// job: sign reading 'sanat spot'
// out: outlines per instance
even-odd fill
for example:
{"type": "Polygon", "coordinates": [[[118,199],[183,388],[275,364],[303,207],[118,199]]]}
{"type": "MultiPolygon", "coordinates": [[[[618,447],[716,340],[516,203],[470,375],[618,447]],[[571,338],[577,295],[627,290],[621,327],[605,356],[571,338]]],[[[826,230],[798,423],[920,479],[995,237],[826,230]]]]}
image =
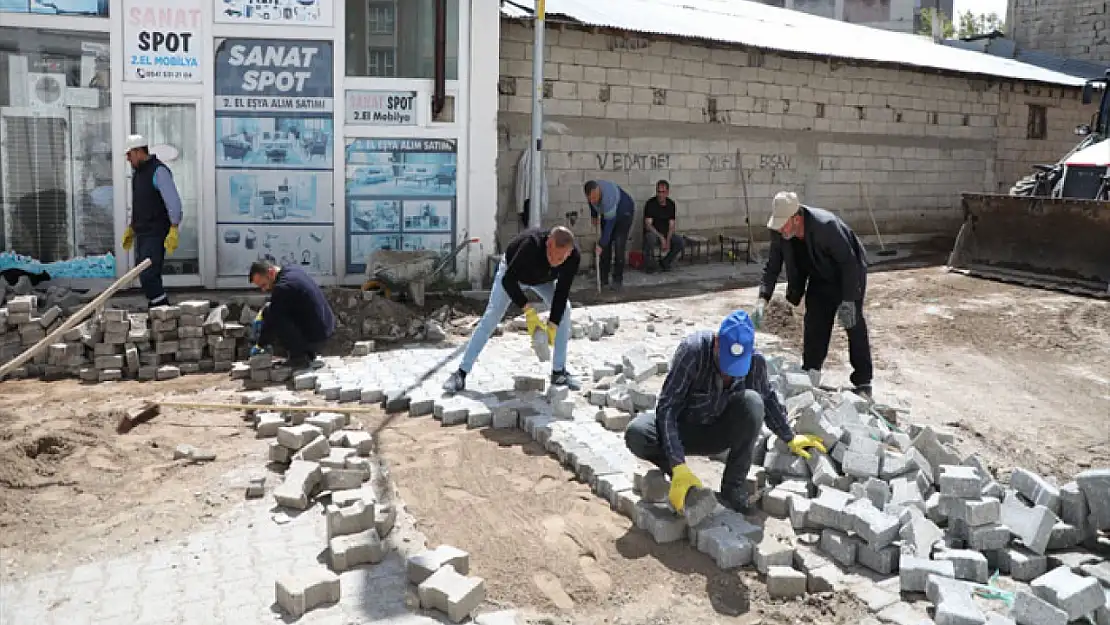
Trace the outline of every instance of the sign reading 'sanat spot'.
{"type": "Polygon", "coordinates": [[[223,111],[326,113],[333,111],[332,44],[324,41],[262,40],[225,39],[217,43],[216,62],[216,109],[223,111]]]}
{"type": "Polygon", "coordinates": [[[417,124],[417,103],[419,99],[416,91],[371,91],[347,90],[346,95],[347,123],[355,125],[389,125],[400,126],[417,124]]]}
{"type": "Polygon", "coordinates": [[[197,83],[201,81],[201,49],[202,11],[198,0],[124,0],[125,22],[125,60],[126,66],[125,81],[197,83]]]}

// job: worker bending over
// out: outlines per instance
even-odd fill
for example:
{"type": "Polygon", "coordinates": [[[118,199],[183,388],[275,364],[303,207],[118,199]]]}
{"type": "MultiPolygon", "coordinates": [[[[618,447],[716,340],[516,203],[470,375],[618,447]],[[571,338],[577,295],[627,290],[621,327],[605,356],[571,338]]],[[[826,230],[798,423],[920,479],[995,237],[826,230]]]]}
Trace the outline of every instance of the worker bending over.
{"type": "Polygon", "coordinates": [[[809,448],[826,451],[819,438],[809,435],[795,435],[787,420],[787,414],[771,385],[764,356],[754,350],[754,327],[746,311],[736,311],[724,319],[717,332],[700,331],[687,336],[678,346],[658,399],[655,414],[645,413],[635,419],[625,431],[626,446],[634,455],[654,464],[671,478],[669,498],[676,511],[683,512],[687,491],[703,485],[686,464],[686,453],[706,456],[729,451],[718,497],[722,505],[739,512],[748,512],[750,495],[746,483],[755,447],[764,422],[797,455],[809,459],[809,448]]]}
{"type": "Polygon", "coordinates": [[[596,227],[600,226],[600,234],[594,250],[599,260],[600,280],[602,285],[607,286],[610,281],[610,267],[612,267],[612,280],[614,288],[618,290],[622,288],[627,240],[634,220],[635,206],[633,199],[625,190],[615,183],[607,180],[590,180],[584,184],[584,191],[590,208],[592,224],[596,227]]]}
{"type": "Polygon", "coordinates": [[[270,300],[257,319],[260,324],[256,344],[251,351],[251,356],[270,349],[274,343],[281,344],[289,355],[287,365],[295,369],[303,369],[311,366],[325,343],[335,333],[336,323],[333,312],[323,292],[313,279],[300,266],[292,265],[279,267],[268,261],[262,260],[251,264],[249,277],[250,281],[264,292],[270,293],[270,300]]]}
{"type": "Polygon", "coordinates": [[[779,192],[773,200],[772,215],[767,226],[771,232],[769,257],[764,269],[754,319],[758,328],[766,305],[772,296],[781,270],[785,264],[787,279],[786,300],[796,307],[805,295],[803,347],[803,366],[816,386],[820,381],[820,372],[827,355],[835,319],[847,332],[850,360],[853,370],[850,379],[855,392],[869,400],[872,396],[872,359],[863,308],[867,276],[867,259],[865,250],[856,235],[846,223],[829,211],[801,205],[794,192],[779,192]]]}
{"type": "Polygon", "coordinates": [[[534,229],[523,231],[510,241],[496,273],[486,310],[470,338],[458,370],[452,374],[442,387],[449,393],[465,390],[467,376],[485,345],[504,316],[511,302],[524,309],[530,338],[541,327],[546,329],[549,344],[553,344],[551,384],[558,386],[566,386],[573,390],[580,389],[580,383],[566,371],[567,345],[572,333],[570,304],[568,298],[571,286],[580,264],[580,253],[576,246],[574,235],[567,227],[557,226],[549,231],[534,229]],[[542,323],[535,308],[526,299],[522,286],[527,287],[541,297],[549,307],[548,322],[542,323]]]}

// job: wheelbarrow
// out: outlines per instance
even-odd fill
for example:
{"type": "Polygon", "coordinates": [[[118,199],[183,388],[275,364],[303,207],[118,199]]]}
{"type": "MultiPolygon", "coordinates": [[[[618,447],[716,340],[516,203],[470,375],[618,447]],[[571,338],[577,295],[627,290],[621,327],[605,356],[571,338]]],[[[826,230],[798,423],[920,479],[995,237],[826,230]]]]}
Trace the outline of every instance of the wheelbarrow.
{"type": "Polygon", "coordinates": [[[434,281],[468,244],[480,242],[478,238],[469,238],[464,231],[462,239],[453,249],[445,253],[425,250],[413,251],[378,250],[371,255],[367,263],[367,280],[362,287],[363,291],[378,289],[388,298],[395,293],[400,294],[420,308],[424,306],[426,285],[434,281]]]}

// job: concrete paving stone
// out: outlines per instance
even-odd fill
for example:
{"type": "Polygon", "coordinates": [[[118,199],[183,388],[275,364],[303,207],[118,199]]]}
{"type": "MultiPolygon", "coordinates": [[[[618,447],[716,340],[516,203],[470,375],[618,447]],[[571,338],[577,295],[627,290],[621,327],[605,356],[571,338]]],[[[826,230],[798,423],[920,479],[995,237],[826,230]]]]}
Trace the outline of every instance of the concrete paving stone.
{"type": "Polygon", "coordinates": [[[809,513],[811,505],[811,500],[806,498],[798,497],[792,497],[788,503],[788,511],[790,520],[792,525],[796,531],[808,529],[820,529],[811,527],[809,519],[809,513]]]}
{"type": "Polygon", "coordinates": [[[830,564],[807,572],[807,589],[809,593],[836,592],[842,588],[844,575],[839,568],[834,564],[830,564]]]}
{"type": "Polygon", "coordinates": [[[613,408],[603,408],[596,413],[595,419],[599,423],[607,430],[615,432],[624,432],[632,418],[632,415],[613,408]]]}
{"type": "Polygon", "coordinates": [[[874,507],[869,499],[859,499],[845,508],[845,512],[852,520],[852,531],[873,548],[878,549],[889,545],[898,538],[901,525],[899,518],[885,513],[874,507]]]}
{"type": "Polygon", "coordinates": [[[1074,526],[1061,522],[1057,522],[1053,527],[1049,541],[1046,550],[1053,551],[1069,549],[1080,545],[1084,540],[1086,536],[1085,532],[1074,526]]]}
{"type": "Polygon", "coordinates": [[[857,550],[859,543],[858,539],[850,536],[840,531],[831,529],[824,529],[821,534],[820,547],[822,551],[829,556],[832,560],[845,567],[852,567],[856,561],[857,550]]]}
{"type": "Polygon", "coordinates": [[[884,480],[890,480],[907,474],[918,469],[918,468],[912,457],[909,455],[888,450],[884,450],[882,456],[879,476],[884,480]]]}
{"type": "Polygon", "coordinates": [[[1058,487],[1041,476],[1019,467],[1013,470],[1010,480],[1010,487],[1027,498],[1036,505],[1044,506],[1055,514],[1059,512],[1060,494],[1058,487]]]}
{"type": "Polygon", "coordinates": [[[874,613],[878,613],[887,608],[898,603],[900,599],[899,595],[868,581],[849,586],[849,590],[853,596],[865,604],[870,612],[874,613]]]}
{"type": "Polygon", "coordinates": [[[1015,621],[1011,618],[992,612],[985,613],[986,619],[986,625],[1016,625],[1015,621]]]}
{"type": "Polygon", "coordinates": [[[1093,578],[1098,579],[1103,586],[1110,589],[1110,562],[1104,561],[1098,563],[1081,565],[1079,568],[1082,573],[1093,578]]]}
{"type": "Polygon", "coordinates": [[[1014,496],[1008,496],[1001,506],[1001,515],[1002,523],[1010,529],[1011,533],[1033,552],[1042,555],[1046,552],[1051,535],[1053,526],[1058,522],[1058,518],[1047,507],[1041,506],[1029,507],[1014,496]]]}
{"type": "Polygon", "coordinates": [[[1097,580],[1093,578],[1079,576],[1066,567],[1058,567],[1035,579],[1030,584],[1031,591],[1039,598],[1050,603],[1067,613],[1069,621],[1078,619],[1093,612],[1097,609],[1105,606],[1105,595],[1097,580]]]}
{"type": "Polygon", "coordinates": [[[935,604],[934,621],[937,625],[983,625],[986,621],[986,617],[972,599],[970,587],[963,582],[936,575],[932,575],[928,577],[926,592],[927,598],[935,604]]]}
{"type": "Polygon", "coordinates": [[[858,453],[849,448],[845,453],[842,463],[842,468],[845,474],[854,477],[862,479],[877,477],[880,472],[880,465],[882,456],[871,453],[858,453]]]}
{"type": "Polygon", "coordinates": [[[914,436],[913,447],[919,452],[927,462],[927,466],[931,468],[934,481],[939,480],[941,465],[947,465],[958,466],[961,461],[959,456],[949,445],[942,440],[943,436],[933,426],[925,426],[914,436]]]}
{"type": "Polygon", "coordinates": [[[637,383],[642,382],[656,375],[657,369],[655,362],[648,353],[646,348],[642,346],[637,346],[625,352],[622,356],[622,373],[631,380],[637,383]]]}
{"type": "Polygon", "coordinates": [[[275,580],[277,604],[293,618],[299,618],[314,608],[331,603],[337,603],[340,599],[340,586],[339,577],[323,568],[311,567],[294,574],[285,575],[275,580]]]}
{"type": "Polygon", "coordinates": [[[1093,469],[1082,472],[1076,476],[1077,485],[1083,494],[1090,509],[1090,522],[1095,530],[1110,530],[1110,478],[1110,467],[1102,469],[1093,469]]]}
{"type": "Polygon", "coordinates": [[[787,599],[806,595],[808,581],[805,574],[787,566],[771,566],[766,574],[768,595],[772,598],[787,599]]]}
{"type": "Polygon", "coordinates": [[[980,476],[974,467],[955,465],[940,465],[939,488],[942,495],[963,499],[979,499],[982,486],[980,476]]]}
{"type": "Polygon", "coordinates": [[[734,534],[728,527],[719,526],[698,532],[698,549],[712,558],[719,568],[726,570],[746,566],[752,563],[754,555],[754,547],[752,542],[746,537],[734,534]]]}
{"type": "Polygon", "coordinates": [[[831,459],[825,454],[818,452],[811,452],[811,458],[807,461],[811,474],[811,481],[816,486],[832,486],[840,475],[839,474],[831,459]]]}
{"type": "Polygon", "coordinates": [[[809,468],[804,459],[789,452],[783,452],[776,450],[766,452],[763,465],[770,474],[786,479],[793,478],[797,478],[810,479],[810,474],[809,468]]]}
{"type": "Polygon", "coordinates": [[[293,455],[294,460],[303,460],[313,462],[326,458],[330,453],[331,450],[326,438],[322,436],[313,439],[293,455]]]}
{"type": "Polygon", "coordinates": [[[795,547],[791,542],[781,540],[779,537],[768,534],[755,546],[753,559],[758,571],[766,575],[772,566],[791,567],[793,563],[795,547]]]}
{"type": "Polygon", "coordinates": [[[436,548],[412,555],[406,561],[407,576],[410,582],[419,585],[444,566],[450,565],[459,574],[466,575],[469,571],[469,553],[448,545],[441,545],[436,548]]]}
{"type": "Polygon", "coordinates": [[[663,472],[657,469],[653,469],[641,474],[637,473],[633,483],[638,484],[637,491],[645,502],[652,503],[661,503],[667,501],[670,486],[669,481],[663,473],[663,472]]]}
{"type": "Polygon", "coordinates": [[[266,476],[251,478],[246,489],[245,495],[247,499],[256,499],[264,497],[265,493],[265,488],[266,476]]]}
{"type": "Polygon", "coordinates": [[[1068,621],[1067,613],[1046,602],[1032,594],[1023,590],[1018,590],[1015,595],[1012,614],[1017,625],[1067,625],[1068,621]]]}
{"type": "Polygon", "coordinates": [[[274,491],[274,496],[277,503],[281,506],[302,510],[307,509],[311,501],[311,497],[322,481],[322,472],[318,463],[299,460],[294,460],[286,471],[283,482],[274,491]]]}
{"type": "Polygon", "coordinates": [[[543,393],[546,390],[547,378],[535,375],[517,375],[513,377],[514,383],[514,390],[521,392],[534,391],[543,393]]]}
{"type": "Polygon", "coordinates": [[[327,468],[322,468],[323,484],[323,490],[336,491],[358,489],[370,477],[365,471],[354,469],[343,469],[327,468]]]}
{"type": "Polygon", "coordinates": [[[789,508],[790,500],[797,494],[779,487],[773,489],[764,495],[760,502],[763,510],[770,515],[779,518],[787,518],[789,515],[789,508]]]}
{"type": "Polygon", "coordinates": [[[339,536],[329,539],[329,554],[331,569],[336,572],[343,572],[362,564],[378,564],[385,558],[387,550],[375,528],[353,534],[339,536]]]}
{"type": "Polygon", "coordinates": [[[615,473],[597,477],[597,493],[599,497],[609,502],[614,509],[618,509],[618,502],[620,493],[633,490],[633,480],[627,473],[615,473]]]}
{"type": "Polygon", "coordinates": [[[616,510],[624,516],[635,521],[637,518],[641,497],[634,492],[626,491],[622,491],[617,494],[617,501],[616,510]]]}
{"type": "Polygon", "coordinates": [[[651,503],[641,500],[637,505],[636,523],[637,527],[651,534],[656,543],[662,544],[678,541],[685,537],[687,526],[685,519],[677,515],[667,504],[651,503]]]}
{"type": "Polygon", "coordinates": [[[379,536],[384,539],[389,536],[396,524],[397,512],[395,506],[391,504],[377,504],[375,507],[375,528],[379,536]]]}
{"type": "Polygon", "coordinates": [[[1048,566],[1049,570],[1059,567],[1066,567],[1076,572],[1081,571],[1081,567],[1088,564],[1095,564],[1103,561],[1102,557],[1085,550],[1075,549],[1047,554],[1048,566]]]}
{"type": "Polygon", "coordinates": [[[1090,522],[1090,510],[1085,497],[1077,482],[1073,481],[1060,487],[1060,507],[1059,514],[1061,521],[1073,526],[1086,533],[1090,522]]]}
{"type": "Polygon", "coordinates": [[[959,500],[958,505],[959,509],[958,517],[971,527],[977,527],[985,525],[996,524],[1001,521],[1001,502],[993,498],[986,498],[979,500],[959,500]]]}
{"type": "Polygon", "coordinates": [[[1110,625],[1110,589],[1104,589],[1105,601],[1104,607],[1095,610],[1095,625],[1110,625]]]}
{"type": "Polygon", "coordinates": [[[928,577],[932,575],[950,578],[955,578],[954,564],[950,561],[936,561],[903,553],[899,563],[899,571],[900,587],[903,592],[925,592],[928,577]]]}
{"type": "Polygon", "coordinates": [[[901,555],[900,547],[893,545],[878,548],[873,547],[862,541],[858,546],[856,555],[858,564],[870,570],[883,575],[891,575],[897,572],[901,555]]]}
{"type": "Polygon", "coordinates": [[[994,551],[1003,549],[1010,543],[1012,530],[1005,525],[986,525],[984,526],[970,528],[968,534],[966,541],[969,548],[981,551],[994,551]]]}
{"type": "Polygon", "coordinates": [[[257,415],[255,425],[257,438],[271,438],[276,437],[280,428],[285,426],[285,421],[280,413],[272,412],[262,412],[257,415]]]}
{"type": "Polygon", "coordinates": [[[306,423],[300,425],[279,427],[277,434],[277,442],[295,452],[301,449],[317,438],[323,436],[323,432],[321,429],[306,423]]]}
{"type": "Polygon", "coordinates": [[[323,436],[328,436],[334,432],[341,430],[347,424],[347,419],[346,415],[340,413],[322,412],[309,417],[305,421],[306,424],[317,427],[322,432],[323,436]]]}
{"type": "Polygon", "coordinates": [[[986,584],[989,577],[989,568],[986,556],[977,551],[952,549],[939,552],[934,556],[937,561],[949,561],[953,563],[955,578],[959,580],[964,580],[982,584],[986,584]]]}
{"type": "Polygon", "coordinates": [[[888,623],[892,625],[927,625],[933,622],[925,611],[913,605],[902,602],[898,602],[885,608],[877,613],[878,620],[883,623],[888,623]]]}
{"type": "Polygon", "coordinates": [[[402,389],[393,389],[386,392],[385,397],[383,401],[385,410],[387,414],[395,414],[408,411],[411,400],[410,396],[402,389]]]}
{"type": "Polygon", "coordinates": [[[372,436],[369,432],[361,431],[348,431],[346,434],[345,446],[353,448],[358,455],[364,457],[369,456],[373,448],[374,441],[372,436]]]}
{"type": "Polygon", "coordinates": [[[268,461],[272,463],[283,464],[288,464],[292,459],[293,451],[275,441],[271,441],[268,447],[268,461]]]}
{"type": "Polygon", "coordinates": [[[892,491],[890,503],[888,505],[888,511],[896,510],[908,507],[914,507],[923,512],[925,511],[925,501],[919,486],[915,480],[911,480],[907,478],[896,478],[890,482],[892,491]]]}
{"type": "Polygon", "coordinates": [[[792,562],[792,566],[800,571],[808,573],[812,571],[833,564],[830,560],[808,546],[804,545],[798,545],[795,549],[792,562]]]}
{"type": "Polygon", "coordinates": [[[485,581],[479,577],[469,577],[459,573],[450,565],[445,565],[417,586],[421,607],[428,609],[435,609],[446,614],[451,622],[458,623],[468,618],[471,614],[485,598],[485,581]]]}
{"type": "Polygon", "coordinates": [[[852,499],[850,495],[841,491],[827,487],[820,487],[817,498],[811,500],[810,511],[808,517],[809,522],[818,527],[836,529],[844,532],[851,531],[854,524],[845,512],[852,499]]]}

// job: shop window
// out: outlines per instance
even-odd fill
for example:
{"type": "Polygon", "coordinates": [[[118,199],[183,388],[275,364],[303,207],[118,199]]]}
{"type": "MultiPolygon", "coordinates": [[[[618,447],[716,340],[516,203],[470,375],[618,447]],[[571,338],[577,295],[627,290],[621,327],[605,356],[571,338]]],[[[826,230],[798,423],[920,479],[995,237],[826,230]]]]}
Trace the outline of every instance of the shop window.
{"type": "MultiPolygon", "coordinates": [[[[435,53],[435,8],[438,0],[346,0],[347,75],[363,77],[426,79],[434,79],[435,53]]],[[[445,69],[447,80],[457,80],[458,57],[459,0],[447,0],[445,69]]]]}
{"type": "MultiPolygon", "coordinates": [[[[23,262],[53,263],[80,257],[98,257],[114,250],[111,105],[110,98],[109,50],[108,35],[29,29],[0,28],[0,248],[27,258],[14,262],[9,255],[0,264],[0,269],[23,262]]],[[[114,277],[114,266],[101,265],[99,270],[111,275],[88,275],[83,277],[114,277]]]]}
{"type": "Polygon", "coordinates": [[[0,12],[54,15],[104,17],[109,16],[109,0],[0,0],[0,12]]]}

